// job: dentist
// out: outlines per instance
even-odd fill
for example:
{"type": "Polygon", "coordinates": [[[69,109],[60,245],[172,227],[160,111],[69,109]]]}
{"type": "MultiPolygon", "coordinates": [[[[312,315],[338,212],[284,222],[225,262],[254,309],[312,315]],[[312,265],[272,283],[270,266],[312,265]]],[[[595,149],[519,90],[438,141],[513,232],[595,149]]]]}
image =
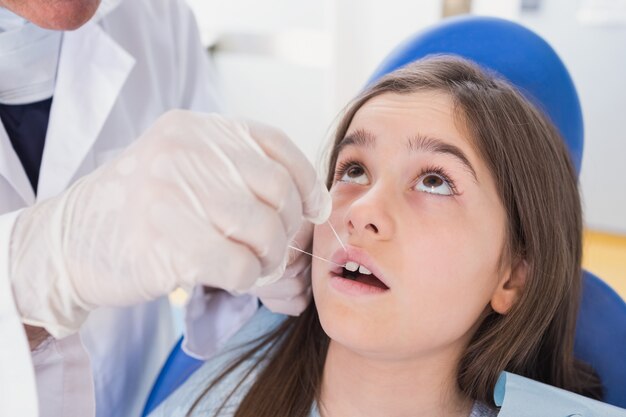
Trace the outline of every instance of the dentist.
{"type": "Polygon", "coordinates": [[[0,0],[0,335],[0,416],[138,416],[159,368],[174,340],[167,294],[180,285],[194,289],[187,308],[185,348],[196,357],[209,358],[255,311],[258,297],[269,307],[283,313],[299,314],[309,301],[308,259],[298,256],[286,260],[287,245],[299,229],[298,244],[310,243],[310,228],[302,227],[304,219],[318,223],[325,221],[330,211],[330,198],[306,159],[286,136],[268,126],[239,122],[206,113],[218,110],[207,58],[200,42],[192,12],[179,0],[0,0]],[[283,278],[265,287],[255,288],[257,277],[270,275],[283,278]]]}

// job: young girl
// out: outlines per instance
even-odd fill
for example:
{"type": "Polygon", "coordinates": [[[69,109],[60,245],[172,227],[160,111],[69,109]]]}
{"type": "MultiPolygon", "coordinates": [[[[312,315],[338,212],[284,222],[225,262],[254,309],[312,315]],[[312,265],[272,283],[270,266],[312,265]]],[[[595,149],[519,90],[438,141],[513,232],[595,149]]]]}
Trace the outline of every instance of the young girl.
{"type": "Polygon", "coordinates": [[[298,318],[289,318],[261,309],[252,321],[231,340],[224,354],[209,361],[153,413],[158,416],[206,415],[263,416],[495,416],[494,386],[504,370],[597,399],[602,392],[594,372],[573,358],[573,340],[581,283],[581,210],[576,177],[565,146],[552,124],[509,84],[463,60],[449,56],[420,60],[379,80],[352,103],[340,121],[330,153],[327,183],[334,201],[330,223],[316,227],[312,253],[332,263],[315,258],[312,263],[313,304],[298,318]],[[330,224],[335,228],[342,242],[335,237],[330,224]]]}

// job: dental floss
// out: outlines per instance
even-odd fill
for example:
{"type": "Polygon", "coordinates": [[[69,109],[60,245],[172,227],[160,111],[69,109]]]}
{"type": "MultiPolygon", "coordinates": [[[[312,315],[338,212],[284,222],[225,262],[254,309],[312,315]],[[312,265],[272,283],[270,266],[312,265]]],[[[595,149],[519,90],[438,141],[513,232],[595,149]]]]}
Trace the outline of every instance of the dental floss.
{"type": "Polygon", "coordinates": [[[338,235],[338,234],[332,225],[329,219],[328,218],[327,222],[334,234],[344,250],[345,251],[347,250],[345,246],[338,235]]]}
{"type": "Polygon", "coordinates": [[[311,253],[305,251],[296,247],[289,245],[288,246],[288,247],[295,250],[311,256],[318,259],[331,263],[335,265],[343,267],[345,265],[341,265],[329,260],[318,256],[311,253]]]}
{"type": "MultiPolygon", "coordinates": [[[[327,262],[338,266],[345,267],[345,265],[340,265],[334,262],[305,251],[299,248],[289,245],[287,246],[292,249],[303,253],[309,255],[313,257],[327,262]]],[[[337,239],[344,250],[347,250],[345,246],[338,235],[338,234],[332,225],[329,219],[326,221],[333,232],[336,238],[337,239]]]]}

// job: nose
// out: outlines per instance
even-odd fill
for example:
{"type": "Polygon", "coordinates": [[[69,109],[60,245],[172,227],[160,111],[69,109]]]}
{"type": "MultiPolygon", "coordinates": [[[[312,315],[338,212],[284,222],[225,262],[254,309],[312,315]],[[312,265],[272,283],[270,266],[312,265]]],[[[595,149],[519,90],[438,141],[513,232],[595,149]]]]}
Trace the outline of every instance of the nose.
{"type": "Polygon", "coordinates": [[[395,227],[394,221],[391,215],[392,205],[390,193],[386,192],[384,188],[375,186],[366,191],[351,203],[346,213],[345,219],[349,236],[351,240],[388,240],[393,236],[395,227]]]}

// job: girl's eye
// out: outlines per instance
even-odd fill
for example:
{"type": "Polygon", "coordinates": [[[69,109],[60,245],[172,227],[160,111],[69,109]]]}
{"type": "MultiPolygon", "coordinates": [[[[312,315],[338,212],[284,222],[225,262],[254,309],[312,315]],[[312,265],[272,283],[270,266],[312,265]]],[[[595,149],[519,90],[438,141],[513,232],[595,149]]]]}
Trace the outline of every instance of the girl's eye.
{"type": "Polygon", "coordinates": [[[340,173],[338,181],[358,184],[362,185],[366,185],[368,183],[368,179],[364,169],[362,166],[356,164],[352,164],[344,168],[340,168],[340,173]]]}
{"type": "Polygon", "coordinates": [[[440,175],[435,173],[428,173],[421,176],[417,181],[416,188],[421,191],[433,194],[448,196],[455,194],[453,188],[447,180],[440,175]]]}

